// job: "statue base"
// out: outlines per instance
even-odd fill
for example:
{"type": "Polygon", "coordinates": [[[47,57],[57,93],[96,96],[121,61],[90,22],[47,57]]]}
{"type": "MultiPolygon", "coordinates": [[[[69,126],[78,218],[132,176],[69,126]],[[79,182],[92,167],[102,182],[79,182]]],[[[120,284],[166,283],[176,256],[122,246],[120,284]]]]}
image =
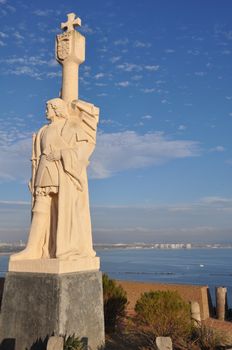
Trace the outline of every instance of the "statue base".
{"type": "Polygon", "coordinates": [[[54,274],[58,274],[78,272],[99,270],[100,266],[100,257],[94,257],[90,258],[86,257],[82,257],[75,260],[48,259],[43,259],[21,260],[10,260],[9,265],[9,272],[24,272],[39,273],[54,274]]]}
{"type": "Polygon", "coordinates": [[[97,350],[100,346],[104,344],[104,327],[103,304],[102,281],[101,271],[87,271],[64,274],[38,273],[8,272],[6,276],[0,318],[0,350],[46,350],[48,338],[53,335],[77,335],[86,345],[86,350],[89,346],[92,350],[97,350]]]}

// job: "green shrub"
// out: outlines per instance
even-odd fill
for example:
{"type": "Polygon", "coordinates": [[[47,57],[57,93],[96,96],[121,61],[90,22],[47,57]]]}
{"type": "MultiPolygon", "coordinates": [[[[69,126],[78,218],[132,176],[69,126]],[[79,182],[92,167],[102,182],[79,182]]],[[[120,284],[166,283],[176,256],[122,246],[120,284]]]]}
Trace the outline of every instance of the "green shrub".
{"type": "Polygon", "coordinates": [[[125,317],[125,313],[127,302],[127,297],[126,293],[123,288],[119,285],[117,285],[115,281],[111,279],[105,274],[103,274],[103,289],[104,307],[105,329],[107,333],[114,332],[120,320],[121,320],[125,317]]]}
{"type": "Polygon", "coordinates": [[[85,350],[84,345],[80,339],[80,338],[75,336],[75,334],[74,334],[70,336],[65,336],[64,339],[64,350],[85,350]]]}
{"type": "Polygon", "coordinates": [[[191,336],[192,328],[192,324],[189,304],[184,301],[177,292],[169,291],[153,291],[142,294],[135,306],[137,324],[142,326],[146,332],[152,336],[152,338],[159,336],[170,336],[174,342],[181,339],[186,339],[191,336]]]}

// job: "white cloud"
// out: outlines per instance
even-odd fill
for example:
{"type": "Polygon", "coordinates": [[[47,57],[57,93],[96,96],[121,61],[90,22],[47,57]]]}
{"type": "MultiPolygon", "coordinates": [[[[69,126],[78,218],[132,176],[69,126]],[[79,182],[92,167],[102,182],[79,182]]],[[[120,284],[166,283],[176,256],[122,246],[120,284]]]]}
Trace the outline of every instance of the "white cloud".
{"type": "Polygon", "coordinates": [[[137,71],[141,71],[143,69],[142,66],[136,64],[128,63],[127,62],[116,66],[117,68],[127,72],[137,71]]]}
{"type": "Polygon", "coordinates": [[[96,82],[95,85],[97,86],[104,87],[108,85],[106,83],[96,82]]]}
{"type": "Polygon", "coordinates": [[[32,142],[30,137],[26,139],[17,141],[4,148],[5,147],[1,147],[0,152],[0,180],[4,182],[14,180],[24,181],[29,180],[30,166],[30,160],[31,146],[32,142]]]}
{"type": "Polygon", "coordinates": [[[28,66],[18,66],[20,67],[11,68],[13,69],[4,70],[4,74],[15,75],[17,76],[24,75],[37,79],[41,79],[42,73],[38,72],[35,68],[32,68],[28,66]]]}
{"type": "Polygon", "coordinates": [[[52,10],[42,10],[38,9],[36,10],[32,13],[40,17],[45,17],[49,15],[51,11],[52,10]]]}
{"type": "Polygon", "coordinates": [[[91,177],[96,178],[106,178],[112,176],[118,172],[125,171],[125,170],[143,168],[149,166],[161,164],[174,159],[196,156],[200,155],[199,144],[198,142],[183,140],[173,140],[161,133],[155,133],[139,135],[133,131],[124,131],[126,132],[110,133],[103,133],[98,136],[98,140],[96,150],[91,161],[90,170],[91,177]]]}
{"type": "Polygon", "coordinates": [[[94,78],[98,80],[99,79],[104,77],[106,75],[103,73],[99,73],[95,75],[94,78]]]}
{"type": "Polygon", "coordinates": [[[6,68],[2,69],[2,74],[11,75],[18,75],[16,76],[25,75],[37,79],[41,79],[46,76],[49,77],[53,77],[60,76],[62,72],[47,72],[47,67],[52,68],[58,66],[58,65],[54,59],[50,59],[48,60],[43,58],[43,56],[25,56],[21,57],[14,56],[3,59],[0,59],[2,66],[5,64],[11,68],[6,68]],[[42,71],[41,67],[45,67],[42,71]]]}
{"type": "Polygon", "coordinates": [[[114,63],[118,62],[121,58],[121,56],[115,56],[113,57],[109,60],[113,63],[114,63]]]}
{"type": "Polygon", "coordinates": [[[193,73],[197,76],[198,76],[202,77],[206,75],[206,72],[200,71],[198,72],[193,73]]]}
{"type": "Polygon", "coordinates": [[[205,197],[201,198],[200,202],[201,202],[208,205],[219,205],[217,204],[224,205],[228,205],[228,204],[232,206],[232,198],[223,197],[215,196],[207,196],[209,197],[205,197]]]}
{"type": "Polygon", "coordinates": [[[134,46],[134,47],[139,48],[147,48],[151,47],[151,43],[138,41],[135,41],[134,46]]]}
{"type": "Polygon", "coordinates": [[[137,81],[138,81],[144,77],[141,75],[135,75],[131,77],[132,80],[137,81]]]}
{"type": "Polygon", "coordinates": [[[7,38],[8,36],[8,35],[2,32],[0,32],[0,38],[7,38]]]}
{"type": "Polygon", "coordinates": [[[108,94],[103,92],[104,93],[100,93],[96,96],[102,97],[104,97],[108,96],[108,94]]]}
{"type": "MultiPolygon", "coordinates": [[[[174,140],[166,136],[162,133],[149,133],[140,135],[133,131],[125,131],[114,133],[101,133],[98,135],[97,146],[90,163],[90,174],[92,178],[105,178],[110,177],[119,172],[162,164],[171,160],[182,158],[191,157],[200,155],[199,143],[191,140],[174,140]]],[[[24,181],[28,181],[30,174],[31,143],[31,132],[25,133],[18,132],[17,134],[7,134],[0,130],[0,138],[1,142],[0,155],[0,181],[6,181],[17,180],[24,181]]]]}
{"type": "Polygon", "coordinates": [[[194,50],[188,50],[187,53],[192,55],[196,56],[200,55],[200,51],[196,49],[192,49],[194,50]]]}
{"type": "Polygon", "coordinates": [[[25,201],[10,201],[0,200],[0,204],[13,205],[29,205],[32,203],[25,201]]]}
{"type": "Polygon", "coordinates": [[[85,25],[82,25],[80,31],[84,33],[85,34],[94,34],[94,30],[87,24],[83,24],[85,25]]]}
{"type": "Polygon", "coordinates": [[[187,127],[184,125],[179,125],[178,130],[182,131],[186,130],[187,127]]]}
{"type": "Polygon", "coordinates": [[[3,59],[0,60],[1,63],[4,63],[8,65],[14,65],[12,66],[19,65],[38,66],[42,65],[46,65],[51,63],[51,60],[47,61],[47,60],[42,58],[39,56],[29,56],[19,57],[13,56],[11,57],[10,57],[3,59]]]}
{"type": "Polygon", "coordinates": [[[165,49],[165,53],[172,54],[170,53],[175,53],[175,50],[173,49],[165,49]]]}
{"type": "Polygon", "coordinates": [[[114,84],[117,86],[122,87],[124,88],[129,86],[130,85],[129,81],[124,81],[120,82],[114,84]]]}
{"type": "Polygon", "coordinates": [[[148,120],[152,119],[152,116],[151,115],[145,115],[140,118],[142,119],[148,120]]]}
{"type": "Polygon", "coordinates": [[[126,46],[129,42],[129,41],[126,37],[125,39],[121,39],[114,41],[114,45],[119,46],[126,46]]]}
{"type": "Polygon", "coordinates": [[[225,152],[225,147],[224,147],[220,145],[215,147],[209,150],[212,152],[217,152],[222,153],[220,152],[225,152]]]}
{"type": "Polygon", "coordinates": [[[154,88],[145,88],[140,91],[144,92],[146,94],[155,92],[157,90],[154,88]]]}
{"type": "Polygon", "coordinates": [[[57,61],[54,59],[52,59],[47,62],[48,66],[53,67],[57,67],[59,65],[57,61]]]}
{"type": "Polygon", "coordinates": [[[49,72],[47,73],[47,77],[52,78],[62,77],[62,72],[60,71],[56,71],[58,72],[49,72]]]}
{"type": "Polygon", "coordinates": [[[161,67],[158,65],[145,65],[145,67],[144,68],[149,71],[156,71],[161,67]]]}
{"type": "Polygon", "coordinates": [[[168,104],[169,103],[167,99],[162,99],[161,102],[163,104],[168,104]]]}
{"type": "Polygon", "coordinates": [[[20,41],[23,40],[24,40],[24,36],[22,35],[17,31],[13,33],[13,35],[16,39],[20,41]]]}
{"type": "Polygon", "coordinates": [[[231,50],[230,50],[226,49],[228,50],[224,50],[220,53],[223,55],[230,55],[231,54],[231,50]]]}

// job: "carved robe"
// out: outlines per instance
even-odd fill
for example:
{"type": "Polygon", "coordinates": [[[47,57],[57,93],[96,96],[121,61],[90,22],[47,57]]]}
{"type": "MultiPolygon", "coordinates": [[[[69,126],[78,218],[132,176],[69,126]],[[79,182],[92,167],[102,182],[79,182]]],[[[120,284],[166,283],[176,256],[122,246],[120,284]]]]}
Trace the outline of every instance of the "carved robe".
{"type": "Polygon", "coordinates": [[[99,109],[83,101],[77,101],[73,108],[77,108],[81,110],[80,118],[72,116],[63,123],[62,127],[56,127],[55,123],[42,127],[37,134],[35,141],[34,148],[36,163],[34,185],[33,192],[34,190],[35,202],[38,195],[53,196],[55,193],[56,199],[51,201],[51,210],[47,224],[44,244],[43,249],[43,257],[48,257],[66,259],[75,259],[75,257],[92,257],[96,254],[92,246],[92,238],[89,202],[87,174],[86,169],[89,163],[89,158],[94,149],[96,141],[96,132],[98,120],[99,109]],[[55,150],[59,150],[61,155],[61,160],[51,162],[46,159],[46,155],[55,150]]]}

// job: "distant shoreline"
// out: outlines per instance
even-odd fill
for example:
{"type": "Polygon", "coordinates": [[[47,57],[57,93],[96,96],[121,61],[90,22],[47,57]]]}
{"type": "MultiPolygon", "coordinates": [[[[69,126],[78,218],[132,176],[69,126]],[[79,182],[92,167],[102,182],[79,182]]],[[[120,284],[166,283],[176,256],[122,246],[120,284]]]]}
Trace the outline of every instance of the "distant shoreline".
{"type": "MultiPolygon", "coordinates": [[[[190,250],[199,250],[204,249],[211,250],[215,250],[232,249],[232,243],[224,244],[195,244],[193,243],[186,246],[186,244],[162,244],[157,244],[94,244],[94,249],[97,250],[142,250],[167,251],[190,250]]],[[[19,247],[15,247],[14,249],[9,247],[0,247],[0,256],[6,255],[10,255],[19,252],[25,248],[25,246],[21,246],[19,247]],[[7,250],[2,250],[5,248],[7,250]]]]}

